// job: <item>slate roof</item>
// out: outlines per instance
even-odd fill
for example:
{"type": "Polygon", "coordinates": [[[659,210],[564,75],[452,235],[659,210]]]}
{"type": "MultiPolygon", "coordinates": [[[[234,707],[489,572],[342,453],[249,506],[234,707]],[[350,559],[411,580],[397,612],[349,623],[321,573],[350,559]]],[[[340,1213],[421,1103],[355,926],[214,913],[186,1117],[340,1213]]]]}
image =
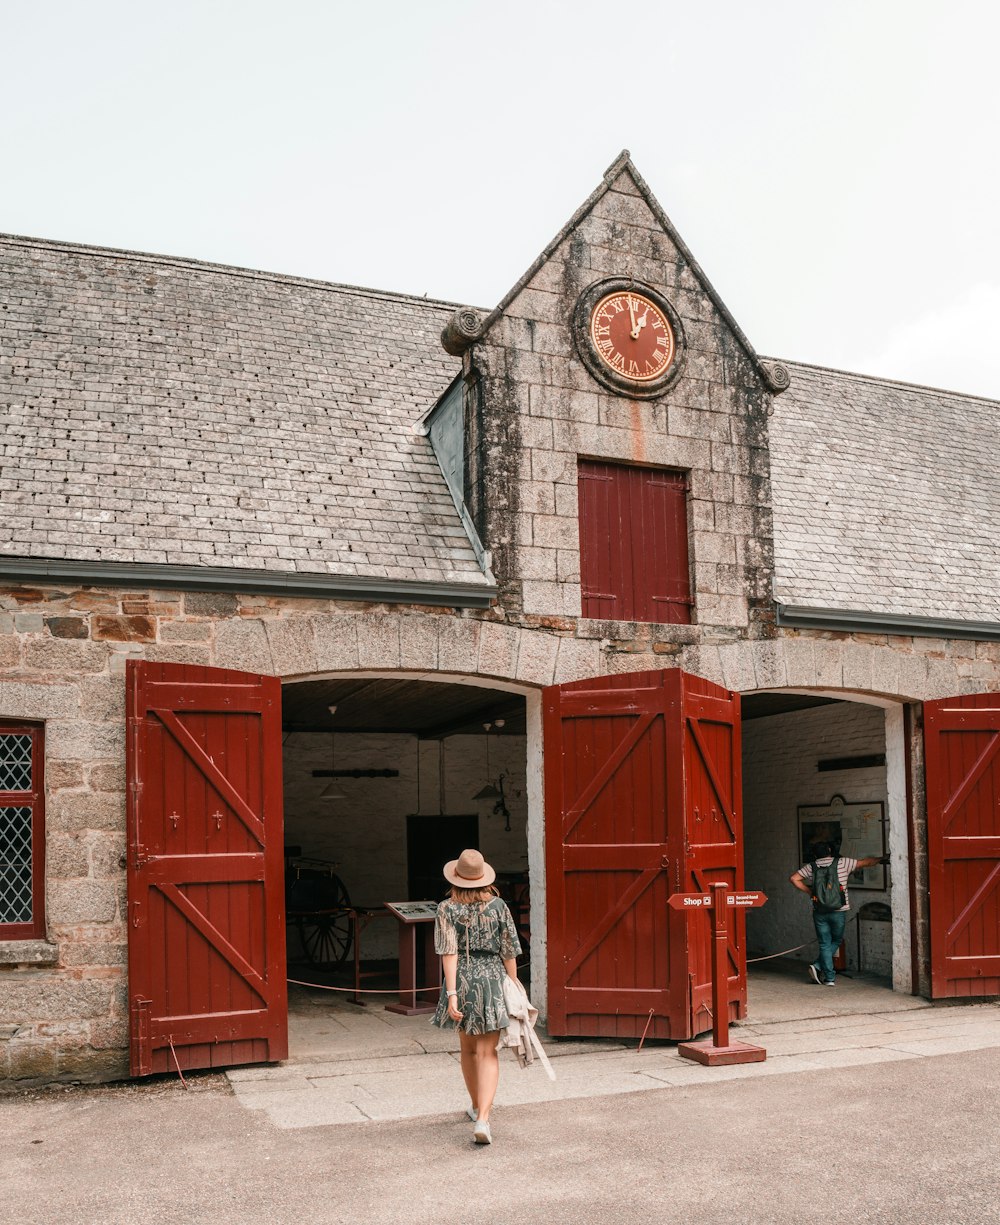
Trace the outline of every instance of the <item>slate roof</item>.
{"type": "Polygon", "coordinates": [[[442,350],[438,335],[454,307],[441,302],[155,256],[0,236],[0,503],[0,555],[259,569],[382,579],[487,585],[427,439],[412,429],[461,368],[442,350]]]}
{"type": "MultiPolygon", "coordinates": [[[[461,368],[441,347],[439,337],[454,304],[164,257],[0,236],[0,557],[165,564],[492,587],[476,560],[428,440],[412,428],[461,368]]],[[[788,362],[792,385],[775,400],[770,427],[777,599],[786,605],[1000,623],[1000,403],[788,362]]]]}
{"type": "Polygon", "coordinates": [[[775,530],[776,597],[792,605],[1000,623],[1000,402],[787,362],[791,377],[790,388],[775,399],[770,431],[775,530]]]}

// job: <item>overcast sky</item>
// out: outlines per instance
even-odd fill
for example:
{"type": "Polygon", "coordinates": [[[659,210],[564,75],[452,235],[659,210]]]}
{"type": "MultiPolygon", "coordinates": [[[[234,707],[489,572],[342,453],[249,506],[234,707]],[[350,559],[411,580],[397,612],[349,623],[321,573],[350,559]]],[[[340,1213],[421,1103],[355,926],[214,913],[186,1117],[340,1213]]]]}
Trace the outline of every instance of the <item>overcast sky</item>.
{"type": "Polygon", "coordinates": [[[2,6],[4,120],[0,128],[0,231],[179,255],[492,307],[599,181],[624,146],[759,353],[1000,397],[1000,174],[997,77],[1000,7],[994,0],[840,0],[835,4],[801,0],[505,0],[394,0],[348,3],[337,0],[6,1],[2,6]]]}

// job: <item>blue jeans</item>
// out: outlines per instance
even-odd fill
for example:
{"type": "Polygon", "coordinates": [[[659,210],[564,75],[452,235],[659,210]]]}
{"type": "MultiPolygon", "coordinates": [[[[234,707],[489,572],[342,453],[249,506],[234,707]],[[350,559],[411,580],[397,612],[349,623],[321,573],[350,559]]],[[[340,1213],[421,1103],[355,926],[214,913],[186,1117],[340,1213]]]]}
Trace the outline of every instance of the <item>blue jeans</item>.
{"type": "Polygon", "coordinates": [[[819,943],[819,955],[816,963],[821,981],[834,982],[836,978],[833,963],[834,957],[842,941],[848,915],[847,911],[824,913],[813,911],[813,920],[819,943]]]}

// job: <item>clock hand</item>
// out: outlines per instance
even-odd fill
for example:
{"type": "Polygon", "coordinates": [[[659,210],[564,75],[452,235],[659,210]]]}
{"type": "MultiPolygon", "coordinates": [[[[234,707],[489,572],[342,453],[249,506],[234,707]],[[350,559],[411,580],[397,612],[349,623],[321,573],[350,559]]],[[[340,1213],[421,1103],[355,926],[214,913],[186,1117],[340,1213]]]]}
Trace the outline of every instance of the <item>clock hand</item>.
{"type": "Polygon", "coordinates": [[[641,329],[647,325],[648,317],[648,306],[643,316],[637,323],[633,319],[633,329],[631,333],[631,339],[638,339],[641,329]]]}
{"type": "Polygon", "coordinates": [[[630,294],[626,294],[632,329],[630,334],[633,339],[637,338],[638,333],[636,329],[636,323],[633,300],[630,294]]]}

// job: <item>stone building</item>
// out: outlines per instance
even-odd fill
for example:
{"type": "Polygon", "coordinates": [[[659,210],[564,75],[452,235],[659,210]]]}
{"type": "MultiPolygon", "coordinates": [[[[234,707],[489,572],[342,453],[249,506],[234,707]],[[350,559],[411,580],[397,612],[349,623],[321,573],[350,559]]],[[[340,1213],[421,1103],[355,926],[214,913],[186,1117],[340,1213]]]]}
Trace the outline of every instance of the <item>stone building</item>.
{"type": "MultiPolygon", "coordinates": [[[[719,880],[768,892],[769,904],[738,923],[731,949],[732,1016],[745,1008],[746,959],[798,944],[808,914],[785,884],[818,827],[836,831],[849,850],[884,846],[892,862],[857,881],[853,900],[870,914],[846,943],[849,964],[884,974],[898,991],[934,996],[1000,995],[1000,470],[996,402],[759,357],[625,154],[493,311],[184,260],[13,237],[0,239],[0,411],[0,1080],[27,1083],[282,1058],[285,1017],[284,856],[335,862],[355,907],[426,896],[447,851],[475,840],[530,906],[531,991],[557,1032],[682,1037],[707,1028],[706,949],[689,916],[667,911],[666,895],[719,880]]],[[[392,955],[396,927],[370,923],[364,957],[392,955]]],[[[287,953],[325,936],[291,924],[287,953]]]]}

